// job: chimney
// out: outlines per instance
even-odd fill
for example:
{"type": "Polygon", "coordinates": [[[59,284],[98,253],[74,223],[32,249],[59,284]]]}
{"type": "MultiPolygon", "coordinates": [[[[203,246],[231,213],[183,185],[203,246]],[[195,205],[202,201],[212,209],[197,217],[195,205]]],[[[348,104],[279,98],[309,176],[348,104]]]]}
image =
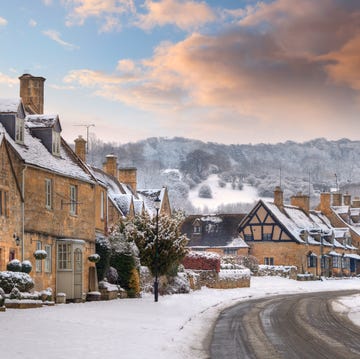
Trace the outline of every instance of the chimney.
{"type": "Polygon", "coordinates": [[[44,114],[44,83],[46,79],[42,77],[36,77],[29,74],[24,74],[19,77],[20,83],[20,96],[22,100],[25,107],[26,112],[30,114],[44,114]]]}
{"type": "Polygon", "coordinates": [[[342,194],[340,192],[336,192],[332,194],[332,206],[342,206],[342,194]]]}
{"type": "Polygon", "coordinates": [[[301,192],[296,195],[291,197],[291,205],[301,208],[305,213],[309,214],[310,206],[310,199],[308,195],[302,194],[301,192]]]}
{"type": "Polygon", "coordinates": [[[355,197],[352,203],[352,207],[355,208],[360,208],[360,199],[359,197],[355,197]]]}
{"type": "Polygon", "coordinates": [[[330,214],[330,208],[331,198],[331,194],[328,192],[322,192],[320,195],[320,203],[318,207],[317,206],[317,210],[319,210],[324,214],[330,214]]]}
{"type": "Polygon", "coordinates": [[[347,206],[351,206],[351,195],[347,193],[345,195],[344,193],[343,199],[344,205],[347,206]]]}
{"type": "Polygon", "coordinates": [[[122,167],[124,168],[119,168],[119,180],[120,182],[130,186],[135,194],[137,190],[137,168],[133,167],[122,167]]]}
{"type": "Polygon", "coordinates": [[[282,209],[283,207],[283,192],[280,186],[276,186],[274,192],[274,204],[278,207],[282,209]]]}
{"type": "Polygon", "coordinates": [[[106,161],[107,162],[103,163],[103,170],[108,174],[113,176],[117,178],[118,171],[117,170],[117,156],[113,155],[115,154],[111,154],[106,156],[106,161]]]}
{"type": "Polygon", "coordinates": [[[75,153],[80,157],[83,162],[86,162],[86,142],[80,134],[77,139],[74,140],[75,144],[75,153]]]}

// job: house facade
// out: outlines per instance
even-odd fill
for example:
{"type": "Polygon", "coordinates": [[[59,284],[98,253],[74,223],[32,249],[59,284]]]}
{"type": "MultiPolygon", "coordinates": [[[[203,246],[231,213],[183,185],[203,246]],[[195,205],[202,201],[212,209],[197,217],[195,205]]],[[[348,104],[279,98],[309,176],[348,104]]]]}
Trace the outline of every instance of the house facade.
{"type": "Polygon", "coordinates": [[[245,214],[212,214],[210,215],[191,215],[186,217],[181,227],[181,232],[187,236],[190,240],[187,246],[194,251],[198,251],[213,252],[223,256],[226,255],[248,255],[249,247],[238,234],[238,226],[245,214]]]}
{"type": "Polygon", "coordinates": [[[328,217],[320,211],[310,211],[309,206],[309,197],[300,193],[292,197],[290,205],[284,205],[283,200],[283,192],[279,186],[274,190],[274,203],[268,203],[260,200],[242,221],[239,226],[239,234],[250,247],[249,254],[253,255],[258,259],[260,264],[273,265],[297,266],[299,273],[310,273],[316,276],[336,276],[356,274],[356,268],[350,266],[350,255],[356,254],[357,248],[351,244],[351,238],[350,231],[345,227],[334,227],[328,217]]]}

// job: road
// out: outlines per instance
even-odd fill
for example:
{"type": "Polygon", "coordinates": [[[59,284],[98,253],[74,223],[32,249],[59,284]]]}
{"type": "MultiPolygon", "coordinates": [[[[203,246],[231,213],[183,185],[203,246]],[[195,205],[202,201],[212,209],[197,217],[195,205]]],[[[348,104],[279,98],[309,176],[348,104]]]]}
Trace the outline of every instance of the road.
{"type": "Polygon", "coordinates": [[[210,347],[210,359],[236,359],[240,358],[273,359],[316,359],[320,358],[335,359],[360,359],[360,328],[356,326],[345,316],[332,311],[331,301],[339,297],[359,293],[355,291],[339,291],[335,292],[324,292],[272,297],[249,301],[241,303],[222,312],[218,319],[214,329],[213,336],[210,347]]]}

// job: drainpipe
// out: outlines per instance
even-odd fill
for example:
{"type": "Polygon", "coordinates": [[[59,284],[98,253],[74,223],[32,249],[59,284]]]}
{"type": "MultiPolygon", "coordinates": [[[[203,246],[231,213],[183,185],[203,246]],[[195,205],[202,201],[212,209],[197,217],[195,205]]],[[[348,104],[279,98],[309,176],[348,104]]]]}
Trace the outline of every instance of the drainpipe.
{"type": "Polygon", "coordinates": [[[22,232],[21,251],[22,261],[24,261],[25,253],[25,208],[25,172],[27,168],[26,164],[25,166],[22,170],[22,197],[21,210],[22,228],[22,232]]]}

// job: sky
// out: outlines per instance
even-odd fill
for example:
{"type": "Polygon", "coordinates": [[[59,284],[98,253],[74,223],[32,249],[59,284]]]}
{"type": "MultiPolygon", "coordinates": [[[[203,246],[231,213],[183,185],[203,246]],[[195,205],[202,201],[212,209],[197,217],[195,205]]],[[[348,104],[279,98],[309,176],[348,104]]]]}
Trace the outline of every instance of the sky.
{"type": "MultiPolygon", "coordinates": [[[[42,359],[84,358],[89,359],[105,358],[112,359],[118,358],[135,359],[144,358],[169,359],[204,359],[209,358],[206,348],[214,323],[222,310],[243,301],[283,294],[301,294],[314,292],[352,289],[359,290],[359,278],[340,280],[331,279],[320,281],[298,281],[277,277],[252,277],[250,288],[222,289],[210,289],[206,288],[186,294],[161,296],[156,304],[152,295],[145,294],[142,298],[71,304],[62,304],[54,306],[22,310],[8,309],[0,314],[0,351],[2,358],[21,359],[37,358],[42,359]]],[[[356,325],[360,325],[360,295],[339,298],[333,305],[333,309],[349,317],[356,325]]]]}
{"type": "Polygon", "coordinates": [[[106,142],[128,143],[151,137],[173,137],[178,136],[228,144],[257,143],[277,143],[289,140],[301,142],[320,137],[332,140],[343,138],[358,140],[360,105],[360,0],[263,0],[208,0],[14,0],[0,2],[0,98],[19,97],[19,77],[24,73],[45,77],[45,113],[59,114],[65,139],[72,142],[79,134],[86,135],[86,125],[96,125],[89,128],[90,134],[106,142]]]}

